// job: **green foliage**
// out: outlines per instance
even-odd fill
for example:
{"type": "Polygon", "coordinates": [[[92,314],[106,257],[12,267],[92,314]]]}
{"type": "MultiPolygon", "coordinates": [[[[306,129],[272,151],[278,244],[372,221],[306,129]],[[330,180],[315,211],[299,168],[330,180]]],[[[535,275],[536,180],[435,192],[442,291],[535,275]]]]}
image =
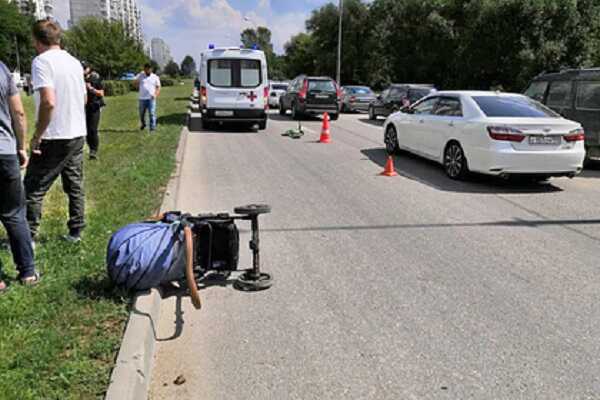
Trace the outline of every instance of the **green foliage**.
{"type": "MultiPolygon", "coordinates": [[[[374,0],[368,6],[365,0],[344,0],[342,84],[365,83],[379,88],[391,82],[412,82],[433,83],[442,88],[469,88],[488,89],[492,86],[501,86],[510,90],[522,90],[530,78],[544,70],[551,70],[563,67],[580,67],[600,64],[600,3],[596,0],[374,0]]],[[[331,3],[314,11],[306,24],[308,32],[295,35],[285,46],[285,72],[290,78],[300,73],[335,76],[339,9],[331,3]]]]}
{"type": "Polygon", "coordinates": [[[192,77],[196,75],[197,71],[197,69],[196,64],[194,60],[190,55],[186,55],[181,64],[181,68],[180,68],[182,76],[187,77],[192,77]]]}
{"type": "Polygon", "coordinates": [[[251,48],[256,45],[264,52],[267,60],[269,80],[280,80],[285,79],[285,72],[284,57],[278,56],[274,53],[272,41],[272,33],[268,28],[260,26],[256,29],[248,28],[241,33],[241,42],[245,48],[251,48]]]}
{"type": "Polygon", "coordinates": [[[175,78],[179,76],[181,72],[179,68],[178,64],[173,61],[170,61],[165,67],[163,72],[171,77],[175,78]]]}
{"type": "Polygon", "coordinates": [[[156,74],[158,75],[159,74],[162,72],[158,63],[154,60],[150,60],[149,62],[152,67],[152,71],[156,74]]]}
{"type": "Polygon", "coordinates": [[[166,87],[174,86],[175,85],[175,81],[173,79],[165,78],[161,78],[161,86],[166,87]]]}
{"type": "Polygon", "coordinates": [[[30,71],[31,63],[35,53],[31,43],[31,27],[33,23],[33,18],[22,15],[14,3],[8,3],[7,0],[0,0],[0,60],[8,66],[11,71],[18,67],[17,62],[17,47],[20,62],[21,72],[26,72],[30,71]]]}
{"type": "Polygon", "coordinates": [[[113,22],[91,17],[82,20],[65,33],[65,46],[74,56],[91,64],[101,75],[109,80],[120,76],[126,72],[139,70],[143,64],[149,61],[144,53],[142,45],[134,39],[128,36],[120,22],[113,22]]]}
{"type": "Polygon", "coordinates": [[[109,97],[114,96],[121,96],[126,94],[135,89],[133,82],[127,81],[116,81],[104,81],[105,95],[109,97]]]}

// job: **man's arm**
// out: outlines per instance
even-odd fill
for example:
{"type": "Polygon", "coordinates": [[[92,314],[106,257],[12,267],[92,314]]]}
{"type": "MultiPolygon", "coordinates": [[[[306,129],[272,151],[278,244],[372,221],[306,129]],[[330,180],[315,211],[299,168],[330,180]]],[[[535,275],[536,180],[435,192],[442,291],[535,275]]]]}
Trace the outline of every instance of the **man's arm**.
{"type": "Polygon", "coordinates": [[[42,136],[45,132],[50,124],[56,101],[55,91],[53,87],[43,87],[39,89],[40,98],[40,102],[38,114],[38,118],[36,123],[35,132],[31,143],[32,151],[39,155],[38,147],[41,142],[42,136]]]}
{"type": "Polygon", "coordinates": [[[156,82],[156,86],[155,97],[158,98],[160,94],[161,89],[161,85],[160,78],[159,79],[157,75],[156,82]]]}
{"type": "Polygon", "coordinates": [[[27,145],[26,137],[27,129],[27,123],[26,116],[20,95],[17,93],[9,98],[9,107],[16,136],[17,142],[17,150],[21,166],[24,168],[28,165],[28,157],[26,149],[27,145]]]}

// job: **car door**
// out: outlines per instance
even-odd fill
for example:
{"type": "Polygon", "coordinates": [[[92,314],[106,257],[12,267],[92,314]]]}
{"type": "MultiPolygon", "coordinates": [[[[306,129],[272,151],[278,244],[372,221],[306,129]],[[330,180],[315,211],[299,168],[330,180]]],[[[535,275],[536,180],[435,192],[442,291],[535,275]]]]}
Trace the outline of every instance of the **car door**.
{"type": "Polygon", "coordinates": [[[582,124],[586,136],[585,140],[586,146],[600,146],[600,80],[598,81],[578,81],[576,84],[576,98],[573,113],[570,119],[578,122],[582,124]]]}
{"type": "Polygon", "coordinates": [[[384,115],[384,105],[390,91],[390,87],[381,93],[374,102],[373,107],[374,110],[376,115],[384,115]]]}
{"type": "Polygon", "coordinates": [[[438,101],[429,122],[430,129],[423,129],[421,139],[423,143],[423,149],[429,159],[441,160],[442,154],[447,143],[450,138],[457,139],[463,146],[467,144],[463,141],[461,136],[464,126],[464,122],[462,104],[459,97],[449,96],[441,96],[438,101]]]}
{"type": "Polygon", "coordinates": [[[424,136],[428,135],[428,131],[432,129],[431,120],[434,110],[439,99],[437,96],[428,98],[418,103],[410,109],[409,113],[405,117],[406,125],[399,134],[402,138],[398,138],[401,140],[414,152],[420,155],[426,155],[424,136]]]}
{"type": "Polygon", "coordinates": [[[402,100],[403,96],[406,96],[406,91],[401,88],[397,87],[392,87],[387,98],[385,99],[384,106],[384,115],[386,117],[402,108],[402,100]]]}
{"type": "Polygon", "coordinates": [[[569,80],[557,81],[551,81],[548,88],[545,104],[558,113],[567,118],[571,113],[573,98],[573,82],[569,80]]]}

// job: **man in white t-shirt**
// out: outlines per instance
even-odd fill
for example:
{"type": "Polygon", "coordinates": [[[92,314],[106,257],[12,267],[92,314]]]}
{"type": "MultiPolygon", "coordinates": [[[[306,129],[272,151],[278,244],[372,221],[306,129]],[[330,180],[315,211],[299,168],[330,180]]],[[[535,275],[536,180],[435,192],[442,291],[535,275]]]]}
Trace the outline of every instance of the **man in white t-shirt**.
{"type": "Polygon", "coordinates": [[[150,132],[154,132],[156,128],[156,101],[160,93],[161,85],[160,78],[152,72],[152,65],[147,63],[144,67],[144,71],[137,75],[135,79],[136,85],[139,90],[139,109],[141,124],[141,130],[146,129],[146,120],[145,116],[147,111],[149,112],[149,124],[150,132]]]}
{"type": "Polygon", "coordinates": [[[38,55],[32,62],[32,83],[35,94],[37,117],[36,129],[31,143],[32,157],[24,179],[27,207],[27,217],[33,239],[37,235],[41,220],[43,199],[57,178],[61,177],[63,188],[69,199],[69,233],[64,239],[73,242],[80,242],[81,232],[85,226],[84,211],[83,162],[83,153],[86,131],[85,107],[87,92],[84,80],[83,69],[79,61],[60,48],[61,30],[57,23],[50,20],[43,20],[35,23],[33,29],[33,42],[38,55]]]}

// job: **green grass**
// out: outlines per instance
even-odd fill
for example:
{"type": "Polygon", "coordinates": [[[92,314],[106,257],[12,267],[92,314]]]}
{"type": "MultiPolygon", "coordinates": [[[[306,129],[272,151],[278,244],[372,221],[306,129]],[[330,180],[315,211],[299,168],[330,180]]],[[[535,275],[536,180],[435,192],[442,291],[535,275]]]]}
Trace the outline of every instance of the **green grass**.
{"type": "MultiPolygon", "coordinates": [[[[191,92],[191,82],[186,82],[185,86],[164,87],[158,106],[159,126],[155,136],[139,130],[136,93],[109,99],[102,115],[100,161],[85,163],[86,214],[88,226],[84,233],[84,241],[79,245],[71,245],[61,241],[60,236],[66,232],[67,204],[58,180],[45,200],[43,220],[36,257],[38,269],[44,274],[41,286],[27,290],[12,280],[11,291],[0,298],[0,399],[87,399],[102,398],[106,389],[128,315],[130,296],[112,286],[106,275],[105,254],[108,239],[115,230],[128,223],[141,220],[155,213],[160,206],[164,189],[174,168],[176,149],[187,106],[186,99],[191,92]]],[[[0,262],[11,280],[16,274],[9,252],[3,246],[0,250],[0,262]]],[[[26,98],[26,105],[31,126],[33,122],[31,98],[26,98]]]]}

